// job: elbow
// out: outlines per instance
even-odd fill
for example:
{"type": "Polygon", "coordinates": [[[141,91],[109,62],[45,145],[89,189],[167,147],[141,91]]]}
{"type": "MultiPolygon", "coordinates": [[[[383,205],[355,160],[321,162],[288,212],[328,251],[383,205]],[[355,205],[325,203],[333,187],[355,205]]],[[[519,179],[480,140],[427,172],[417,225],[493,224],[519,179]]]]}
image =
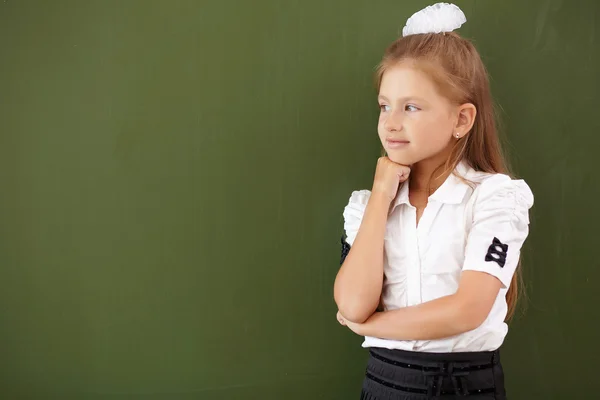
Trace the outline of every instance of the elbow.
{"type": "Polygon", "coordinates": [[[343,317],[351,322],[359,324],[363,323],[373,314],[374,310],[370,310],[370,308],[365,306],[363,303],[354,298],[343,301],[336,297],[336,302],[339,311],[343,317]]]}
{"type": "Polygon", "coordinates": [[[461,333],[470,331],[475,329],[482,325],[486,319],[491,309],[488,309],[480,304],[468,301],[464,301],[459,303],[457,319],[459,324],[458,329],[461,333]]]}
{"type": "Polygon", "coordinates": [[[334,286],[334,299],[339,311],[344,317],[351,322],[359,324],[364,322],[373,315],[379,304],[379,296],[375,297],[363,292],[359,293],[355,290],[344,287],[337,279],[334,286]]]}
{"type": "Polygon", "coordinates": [[[367,320],[372,314],[356,307],[348,307],[344,308],[340,308],[339,311],[344,318],[352,323],[361,324],[367,321],[367,320]]]}
{"type": "Polygon", "coordinates": [[[468,332],[476,329],[480,326],[481,326],[485,319],[479,318],[475,318],[474,316],[470,315],[466,315],[461,322],[462,322],[460,329],[459,328],[460,333],[468,332]]]}

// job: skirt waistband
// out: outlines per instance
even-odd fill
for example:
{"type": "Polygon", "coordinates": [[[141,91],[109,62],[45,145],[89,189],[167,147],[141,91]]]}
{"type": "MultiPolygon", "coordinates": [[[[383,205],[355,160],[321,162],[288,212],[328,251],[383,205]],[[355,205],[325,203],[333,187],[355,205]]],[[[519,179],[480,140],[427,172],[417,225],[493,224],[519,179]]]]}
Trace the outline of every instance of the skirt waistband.
{"type": "Polygon", "coordinates": [[[434,353],[426,352],[417,352],[394,349],[378,348],[373,347],[369,349],[372,356],[386,363],[394,365],[399,365],[404,367],[420,369],[430,367],[436,368],[442,363],[448,363],[463,364],[473,366],[485,366],[492,367],[500,362],[500,350],[479,352],[434,353]]]}

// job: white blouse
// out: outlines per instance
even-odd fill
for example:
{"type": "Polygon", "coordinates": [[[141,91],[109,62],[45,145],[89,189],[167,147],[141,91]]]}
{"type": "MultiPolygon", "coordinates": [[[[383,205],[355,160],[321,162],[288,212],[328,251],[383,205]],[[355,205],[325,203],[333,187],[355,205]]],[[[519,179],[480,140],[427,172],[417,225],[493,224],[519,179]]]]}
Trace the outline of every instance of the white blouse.
{"type": "MultiPolygon", "coordinates": [[[[507,325],[504,321],[507,313],[506,293],[517,266],[521,248],[529,232],[529,210],[533,205],[533,194],[524,180],[514,180],[506,175],[477,172],[461,161],[456,169],[457,173],[468,180],[470,184],[463,182],[453,174],[430,196],[417,227],[416,220],[416,208],[410,204],[408,185],[402,185],[389,213],[384,242],[384,281],[382,293],[382,301],[385,311],[415,305],[455,293],[458,287],[461,271],[468,270],[482,271],[497,277],[503,285],[487,318],[477,329],[440,340],[398,341],[366,336],[362,347],[379,347],[412,351],[439,352],[491,351],[501,347],[508,330],[507,325]]],[[[353,192],[343,214],[346,240],[351,247],[357,234],[370,194],[367,189],[353,192]]]]}

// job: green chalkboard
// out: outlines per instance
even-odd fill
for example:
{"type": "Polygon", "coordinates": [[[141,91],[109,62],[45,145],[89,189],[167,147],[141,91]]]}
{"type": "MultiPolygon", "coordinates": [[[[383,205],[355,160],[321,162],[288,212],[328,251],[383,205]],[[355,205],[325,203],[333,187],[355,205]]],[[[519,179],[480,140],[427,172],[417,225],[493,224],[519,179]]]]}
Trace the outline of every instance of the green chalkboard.
{"type": "MultiPolygon", "coordinates": [[[[281,1],[125,0],[83,1],[5,0],[0,7],[0,399],[287,399],[345,400],[358,397],[366,358],[360,339],[337,325],[331,287],[339,264],[341,212],[352,190],[370,186],[379,147],[376,134],[377,107],[372,73],[385,47],[397,36],[407,16],[428,4],[423,1],[281,1]]],[[[511,399],[588,398],[594,390],[599,292],[595,287],[600,265],[594,252],[598,183],[595,164],[598,145],[600,3],[593,1],[470,1],[457,1],[470,19],[461,32],[474,39],[488,64],[515,170],[529,182],[537,198],[523,267],[528,289],[527,313],[514,322],[503,355],[511,399]]]]}

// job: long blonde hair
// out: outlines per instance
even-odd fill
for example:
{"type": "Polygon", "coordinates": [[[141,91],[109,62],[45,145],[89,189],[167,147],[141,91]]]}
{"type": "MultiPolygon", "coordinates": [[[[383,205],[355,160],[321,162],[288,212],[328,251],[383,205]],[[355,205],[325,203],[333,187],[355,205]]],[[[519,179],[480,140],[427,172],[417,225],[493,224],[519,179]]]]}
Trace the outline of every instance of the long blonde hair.
{"type": "MultiPolygon", "coordinates": [[[[456,104],[471,103],[477,108],[477,115],[471,131],[464,139],[457,140],[445,165],[439,166],[446,172],[453,171],[461,160],[465,160],[474,170],[490,173],[503,173],[511,176],[509,166],[504,156],[498,135],[497,124],[487,71],[478,52],[472,43],[454,32],[439,34],[417,34],[399,38],[387,48],[376,72],[376,85],[378,89],[385,71],[401,62],[410,62],[429,76],[443,95],[456,104]]],[[[508,308],[507,320],[514,315],[519,294],[519,290],[522,286],[521,269],[517,268],[506,296],[508,308]]]]}

